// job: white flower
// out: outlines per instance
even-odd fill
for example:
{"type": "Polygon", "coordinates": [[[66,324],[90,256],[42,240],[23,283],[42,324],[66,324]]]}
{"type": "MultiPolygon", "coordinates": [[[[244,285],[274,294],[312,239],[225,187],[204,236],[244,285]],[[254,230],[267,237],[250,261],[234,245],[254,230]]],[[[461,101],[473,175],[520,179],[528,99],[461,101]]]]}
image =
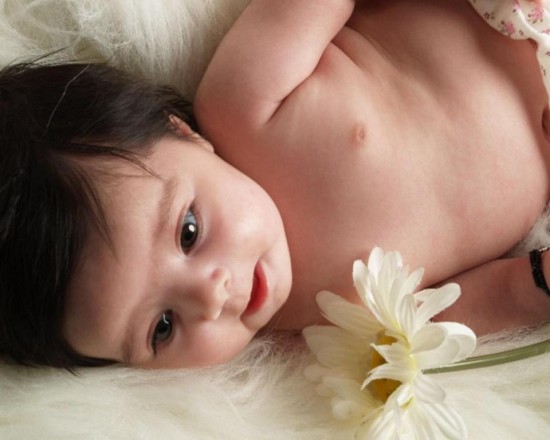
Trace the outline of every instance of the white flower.
{"type": "Polygon", "coordinates": [[[319,394],[332,397],[332,411],[335,418],[351,420],[357,424],[356,439],[463,439],[467,437],[465,425],[457,412],[445,404],[445,392],[425,370],[441,367],[466,358],[475,349],[475,334],[466,326],[456,323],[431,323],[431,318],[455,302],[461,293],[458,284],[449,284],[436,289],[426,289],[415,293],[423,274],[422,268],[410,274],[398,252],[385,253],[376,247],[371,253],[367,266],[361,261],[355,261],[353,268],[353,279],[359,296],[370,312],[361,306],[350,303],[327,291],[317,294],[317,301],[325,317],[336,326],[314,326],[303,329],[307,344],[317,357],[317,363],[306,369],[306,377],[319,383],[317,390],[319,394]]]}

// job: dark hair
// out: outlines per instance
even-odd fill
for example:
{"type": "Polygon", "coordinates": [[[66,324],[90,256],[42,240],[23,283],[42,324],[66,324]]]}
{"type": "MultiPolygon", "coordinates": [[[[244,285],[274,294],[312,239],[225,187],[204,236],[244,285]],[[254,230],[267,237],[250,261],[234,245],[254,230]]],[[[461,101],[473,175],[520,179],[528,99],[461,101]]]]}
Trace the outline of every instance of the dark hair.
{"type": "Polygon", "coordinates": [[[169,119],[172,114],[196,129],[190,103],[172,89],[153,85],[103,64],[43,64],[39,61],[9,66],[0,71],[0,354],[18,363],[26,365],[49,365],[71,369],[76,366],[101,365],[111,362],[81,355],[70,347],[62,333],[65,297],[68,285],[79,259],[84,242],[93,227],[104,236],[108,233],[100,202],[82,158],[97,157],[111,157],[129,160],[140,166],[140,159],[154,142],[169,134],[177,135],[169,119]]]}

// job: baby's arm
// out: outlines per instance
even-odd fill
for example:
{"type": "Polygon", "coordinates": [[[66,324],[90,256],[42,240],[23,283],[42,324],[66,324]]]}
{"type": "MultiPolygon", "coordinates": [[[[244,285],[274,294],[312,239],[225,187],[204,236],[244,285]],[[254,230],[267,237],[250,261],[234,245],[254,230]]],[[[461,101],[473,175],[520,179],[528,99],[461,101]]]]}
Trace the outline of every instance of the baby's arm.
{"type": "MultiPolygon", "coordinates": [[[[462,295],[455,305],[441,313],[436,319],[462,322],[470,326],[480,335],[505,329],[533,325],[550,320],[550,297],[542,290],[536,286],[532,276],[529,256],[523,257],[494,260],[456,276],[449,280],[461,284],[462,295]]],[[[550,284],[550,252],[541,254],[542,260],[541,267],[546,278],[550,284]]]]}
{"type": "Polygon", "coordinates": [[[268,122],[286,97],[301,83],[312,74],[326,48],[339,30],[343,27],[353,11],[355,0],[252,0],[220,45],[199,87],[195,103],[195,108],[200,125],[210,137],[214,130],[223,140],[235,130],[251,132],[268,122]]]}

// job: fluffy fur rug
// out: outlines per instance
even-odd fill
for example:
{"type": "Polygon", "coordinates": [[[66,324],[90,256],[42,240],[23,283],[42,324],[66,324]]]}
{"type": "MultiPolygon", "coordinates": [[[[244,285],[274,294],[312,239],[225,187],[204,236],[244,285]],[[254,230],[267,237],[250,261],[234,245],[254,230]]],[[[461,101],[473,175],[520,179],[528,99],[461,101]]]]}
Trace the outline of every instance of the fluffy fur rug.
{"type": "MultiPolygon", "coordinates": [[[[244,356],[229,365],[202,371],[141,371],[119,367],[80,370],[77,376],[58,370],[36,370],[4,365],[0,367],[0,438],[34,440],[57,439],[144,439],[185,440],[208,439],[233,440],[306,440],[353,439],[352,429],[334,419],[330,413],[328,402],[316,396],[312,385],[303,379],[302,370],[311,359],[300,344],[284,351],[280,347],[291,341],[257,341],[244,356]]],[[[529,359],[489,368],[442,374],[436,378],[447,391],[449,404],[459,411],[467,424],[471,439],[488,440],[546,439],[550,430],[549,375],[550,355],[543,355],[529,359]]]]}
{"type": "MultiPolygon", "coordinates": [[[[312,359],[296,336],[281,336],[276,339],[256,340],[241,357],[228,365],[201,371],[141,371],[118,367],[79,370],[77,375],[50,369],[28,369],[0,363],[0,439],[222,439],[226,440],[337,439],[353,438],[353,430],[332,418],[328,402],[316,396],[313,386],[304,379],[301,371],[312,359]]],[[[65,59],[105,60],[117,66],[177,87],[191,99],[198,81],[220,38],[246,4],[246,0],[0,0],[0,65],[57,51],[55,56],[65,59]]],[[[464,417],[472,439],[545,439],[550,433],[550,353],[500,366],[438,375],[437,379],[448,392],[448,400],[464,417]]],[[[481,344],[479,351],[496,351],[543,339],[549,334],[547,327],[533,332],[488,340],[481,344]]],[[[548,217],[544,215],[518,252],[549,242],[548,217]]]]}

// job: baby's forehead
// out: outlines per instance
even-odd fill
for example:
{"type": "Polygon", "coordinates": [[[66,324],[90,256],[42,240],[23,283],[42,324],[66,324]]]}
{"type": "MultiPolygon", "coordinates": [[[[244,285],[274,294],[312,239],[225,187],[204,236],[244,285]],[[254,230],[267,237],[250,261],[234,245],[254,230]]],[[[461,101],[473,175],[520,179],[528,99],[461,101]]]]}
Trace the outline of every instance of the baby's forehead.
{"type": "Polygon", "coordinates": [[[122,292],[133,292],[146,282],[142,276],[152,264],[155,254],[151,231],[157,219],[156,206],[156,198],[163,186],[160,179],[142,171],[127,175],[117,175],[110,181],[111,187],[109,191],[101,193],[101,209],[105,220],[102,228],[90,227],[81,247],[81,251],[67,293],[67,312],[84,317],[90,322],[94,321],[94,310],[106,310],[122,306],[116,302],[122,292]]]}

